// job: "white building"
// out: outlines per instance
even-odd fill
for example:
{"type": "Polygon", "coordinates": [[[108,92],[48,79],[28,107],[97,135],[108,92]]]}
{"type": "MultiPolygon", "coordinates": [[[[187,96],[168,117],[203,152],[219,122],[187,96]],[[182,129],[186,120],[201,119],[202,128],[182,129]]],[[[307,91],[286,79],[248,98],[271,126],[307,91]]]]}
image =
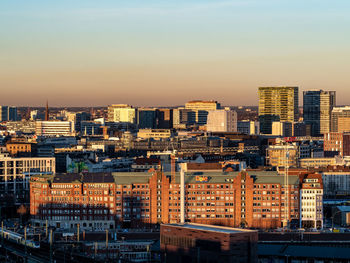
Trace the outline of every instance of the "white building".
{"type": "Polygon", "coordinates": [[[111,122],[116,122],[131,123],[135,124],[137,120],[136,119],[137,113],[135,108],[126,104],[114,104],[108,106],[108,121],[111,122]]]}
{"type": "Polygon", "coordinates": [[[237,113],[234,111],[227,109],[224,109],[220,110],[216,110],[208,111],[207,130],[209,132],[236,132],[237,130],[237,113]]]}
{"type": "Polygon", "coordinates": [[[35,132],[37,136],[73,136],[75,132],[74,126],[74,122],[68,121],[36,121],[36,123],[35,132]]]}
{"type": "Polygon", "coordinates": [[[0,154],[0,195],[5,194],[14,194],[17,201],[21,199],[25,202],[29,202],[30,201],[25,199],[29,193],[29,182],[30,176],[40,173],[55,173],[55,158],[38,158],[34,157],[22,158],[13,158],[6,154],[0,154]]]}
{"type": "Polygon", "coordinates": [[[302,187],[300,191],[300,215],[301,213],[300,222],[300,227],[311,228],[323,228],[323,191],[322,176],[318,174],[313,174],[315,175],[310,175],[302,181],[302,187]]]}

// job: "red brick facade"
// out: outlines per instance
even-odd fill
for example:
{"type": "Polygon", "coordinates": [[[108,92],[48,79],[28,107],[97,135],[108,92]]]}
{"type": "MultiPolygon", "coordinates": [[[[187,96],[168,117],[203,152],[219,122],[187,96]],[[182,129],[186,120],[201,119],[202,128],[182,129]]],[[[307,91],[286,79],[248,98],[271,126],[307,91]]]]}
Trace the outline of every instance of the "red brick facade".
{"type": "MultiPolygon", "coordinates": [[[[138,227],[150,224],[171,223],[178,223],[180,219],[180,193],[179,176],[175,175],[175,183],[170,183],[171,176],[160,172],[154,172],[153,174],[141,173],[118,174],[110,175],[103,180],[108,182],[101,183],[99,174],[95,175],[96,183],[90,178],[88,183],[84,176],[71,182],[67,181],[62,184],[56,179],[66,175],[57,175],[51,178],[32,177],[30,185],[30,197],[31,207],[30,212],[33,217],[41,220],[50,219],[63,222],[67,216],[76,220],[106,220],[115,219],[117,224],[125,224],[138,227]],[[70,208],[65,208],[66,203],[70,208]]],[[[253,172],[228,173],[208,172],[186,174],[186,195],[185,199],[186,213],[186,221],[195,223],[220,225],[237,227],[242,226],[258,228],[273,228],[280,227],[285,216],[285,190],[282,176],[276,174],[272,175],[260,174],[253,172]]],[[[287,193],[288,199],[288,221],[299,221],[299,191],[302,184],[298,175],[290,175],[287,193]]]]}

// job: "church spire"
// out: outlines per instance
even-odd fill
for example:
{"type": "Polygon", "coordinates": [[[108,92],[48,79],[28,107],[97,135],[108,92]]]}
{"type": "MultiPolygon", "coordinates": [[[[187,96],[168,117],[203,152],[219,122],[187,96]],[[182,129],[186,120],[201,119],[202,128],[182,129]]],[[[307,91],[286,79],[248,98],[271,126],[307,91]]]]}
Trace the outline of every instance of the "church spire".
{"type": "Polygon", "coordinates": [[[48,99],[46,105],[45,117],[45,121],[48,121],[49,119],[49,112],[48,103],[48,99]]]}

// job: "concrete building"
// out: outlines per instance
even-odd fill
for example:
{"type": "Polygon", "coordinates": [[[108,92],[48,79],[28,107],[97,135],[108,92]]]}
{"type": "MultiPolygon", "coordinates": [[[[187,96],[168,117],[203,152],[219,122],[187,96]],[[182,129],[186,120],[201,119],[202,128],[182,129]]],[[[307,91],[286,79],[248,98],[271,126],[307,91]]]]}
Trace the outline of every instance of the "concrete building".
{"type": "Polygon", "coordinates": [[[334,107],[331,114],[331,132],[350,132],[350,106],[347,106],[343,107],[334,107]]]}
{"type": "Polygon", "coordinates": [[[336,104],[336,91],[311,90],[309,91],[303,91],[303,117],[305,124],[311,125],[311,135],[316,136],[327,133],[331,131],[331,113],[333,108],[336,104]]]}
{"type": "Polygon", "coordinates": [[[108,106],[108,122],[118,122],[136,124],[137,122],[137,110],[131,106],[130,106],[126,104],[114,104],[108,106]]]}
{"type": "Polygon", "coordinates": [[[189,109],[195,113],[195,123],[199,125],[205,125],[207,124],[207,120],[208,112],[212,110],[217,110],[221,108],[220,104],[216,101],[206,101],[197,100],[193,101],[190,101],[185,104],[185,109],[189,109]]]}
{"type": "Polygon", "coordinates": [[[15,202],[22,203],[28,203],[29,185],[29,180],[31,176],[40,173],[55,173],[55,158],[36,158],[32,157],[24,158],[13,158],[6,154],[0,154],[0,195],[13,195],[15,202]]]}
{"type": "Polygon", "coordinates": [[[257,251],[258,233],[254,230],[250,230],[226,227],[206,225],[200,224],[187,223],[183,224],[167,224],[161,225],[160,234],[160,246],[164,261],[169,262],[214,262],[231,263],[235,262],[248,263],[253,263],[258,262],[257,251]]]}
{"type": "Polygon", "coordinates": [[[75,122],[67,121],[36,121],[35,132],[37,136],[49,136],[47,137],[54,136],[72,136],[75,134],[74,123],[75,122]]]}
{"type": "Polygon", "coordinates": [[[271,134],[272,130],[272,122],[277,121],[284,121],[293,123],[298,121],[298,87],[259,87],[259,110],[260,132],[263,134],[271,134]]]}
{"type": "Polygon", "coordinates": [[[258,135],[260,132],[260,123],[257,121],[238,121],[237,124],[237,131],[244,134],[253,135],[258,135]]]}
{"type": "Polygon", "coordinates": [[[212,110],[208,111],[207,124],[207,131],[210,132],[236,132],[237,130],[237,114],[235,111],[228,109],[221,109],[219,110],[212,110]]]}

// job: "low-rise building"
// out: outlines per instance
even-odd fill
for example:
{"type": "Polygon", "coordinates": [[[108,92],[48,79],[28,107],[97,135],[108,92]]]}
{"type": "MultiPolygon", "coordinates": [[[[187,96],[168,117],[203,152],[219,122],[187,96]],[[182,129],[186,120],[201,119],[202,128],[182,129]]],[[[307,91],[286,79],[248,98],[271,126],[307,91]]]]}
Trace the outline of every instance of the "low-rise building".
{"type": "Polygon", "coordinates": [[[160,242],[161,250],[165,262],[215,262],[232,263],[230,262],[253,263],[258,262],[257,251],[257,247],[258,235],[257,231],[227,227],[188,223],[182,224],[167,224],[161,225],[160,236],[160,242]]]}
{"type": "Polygon", "coordinates": [[[152,138],[157,140],[159,139],[170,138],[172,135],[172,133],[170,129],[140,129],[137,134],[137,137],[141,139],[148,139],[152,138]]]}

